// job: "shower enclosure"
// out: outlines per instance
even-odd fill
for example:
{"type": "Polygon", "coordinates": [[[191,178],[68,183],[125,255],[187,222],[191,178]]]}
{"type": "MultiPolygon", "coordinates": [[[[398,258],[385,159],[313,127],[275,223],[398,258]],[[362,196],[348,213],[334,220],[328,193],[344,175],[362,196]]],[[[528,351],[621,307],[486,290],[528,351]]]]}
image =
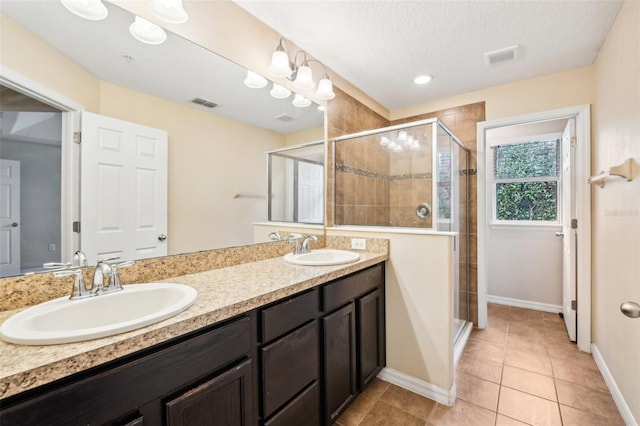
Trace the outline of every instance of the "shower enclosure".
{"type": "Polygon", "coordinates": [[[468,176],[469,150],[446,126],[436,119],[429,119],[363,132],[334,139],[335,189],[335,225],[369,226],[410,229],[423,233],[453,233],[455,239],[454,264],[454,343],[469,317],[468,252],[468,176]]]}

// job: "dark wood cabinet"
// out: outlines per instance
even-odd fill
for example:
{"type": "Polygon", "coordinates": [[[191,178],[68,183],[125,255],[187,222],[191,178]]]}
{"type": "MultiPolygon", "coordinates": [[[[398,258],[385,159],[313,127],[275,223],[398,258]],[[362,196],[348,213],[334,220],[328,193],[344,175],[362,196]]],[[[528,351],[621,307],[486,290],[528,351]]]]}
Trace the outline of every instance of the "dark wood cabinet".
{"type": "MultiPolygon", "coordinates": [[[[171,395],[183,394],[236,368],[235,366],[253,356],[257,331],[253,317],[247,315],[226,324],[212,327],[153,349],[149,349],[85,373],[81,373],[33,392],[32,396],[20,395],[1,402],[0,421],[1,426],[20,425],[94,425],[109,424],[113,425],[142,424],[156,425],[163,424],[164,401],[171,395]]],[[[250,373],[242,383],[246,388],[246,395],[253,395],[255,375],[250,373]]],[[[253,397],[246,396],[242,402],[247,404],[246,411],[253,413],[253,397]]],[[[255,414],[245,418],[247,426],[255,424],[255,414]]],[[[229,408],[220,408],[226,412],[229,408]]]]}
{"type": "Polygon", "coordinates": [[[335,421],[344,408],[355,398],[357,390],[356,385],[356,345],[355,334],[356,330],[354,305],[352,303],[322,318],[323,330],[323,358],[325,409],[325,418],[329,424],[335,421]]]}
{"type": "Polygon", "coordinates": [[[252,377],[251,360],[247,360],[241,364],[222,374],[218,375],[193,389],[191,389],[167,402],[165,406],[167,426],[223,425],[228,426],[249,426],[254,424],[252,397],[252,377]]]}
{"type": "Polygon", "coordinates": [[[386,355],[384,292],[384,266],[380,264],[335,281],[323,287],[322,300],[325,315],[322,319],[323,344],[322,348],[323,364],[324,419],[326,424],[332,424],[348,406],[358,393],[362,391],[386,364],[386,355]]]}
{"type": "Polygon", "coordinates": [[[0,425],[5,426],[53,425],[176,426],[250,426],[331,425],[385,365],[384,264],[379,264],[249,312],[233,319],[213,325],[89,370],[0,401],[0,425]]]}

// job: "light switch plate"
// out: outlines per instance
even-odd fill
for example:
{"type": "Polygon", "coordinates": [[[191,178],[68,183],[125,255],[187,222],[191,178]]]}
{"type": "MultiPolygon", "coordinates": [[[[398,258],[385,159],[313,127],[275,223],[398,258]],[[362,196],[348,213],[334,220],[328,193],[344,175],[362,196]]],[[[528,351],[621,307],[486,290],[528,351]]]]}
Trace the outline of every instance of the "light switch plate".
{"type": "Polygon", "coordinates": [[[351,247],[352,249],[361,250],[366,250],[366,239],[356,238],[352,238],[351,241],[351,247]]]}

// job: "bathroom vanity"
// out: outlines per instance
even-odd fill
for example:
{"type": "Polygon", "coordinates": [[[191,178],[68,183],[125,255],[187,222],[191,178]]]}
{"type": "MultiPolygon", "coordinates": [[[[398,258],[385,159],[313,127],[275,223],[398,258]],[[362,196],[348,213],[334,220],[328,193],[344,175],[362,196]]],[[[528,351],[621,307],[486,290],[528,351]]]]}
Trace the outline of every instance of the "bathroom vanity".
{"type": "Polygon", "coordinates": [[[12,376],[23,387],[19,392],[5,381],[0,416],[1,425],[82,424],[146,425],[187,425],[191,424],[232,425],[330,425],[385,365],[384,254],[365,254],[358,263],[328,267],[304,267],[288,265],[279,258],[175,278],[170,281],[193,286],[199,291],[199,300],[187,311],[159,324],[118,336],[77,344],[42,347],[28,347],[3,344],[2,351],[17,357],[33,352],[35,358],[43,357],[43,351],[60,358],[12,376]],[[234,283],[250,278],[252,283],[233,291],[234,283]],[[94,360],[82,369],[83,356],[94,360]],[[261,271],[272,275],[261,283],[261,271]],[[75,354],[65,353],[65,346],[75,354]],[[43,382],[42,374],[51,376],[43,382]]]}

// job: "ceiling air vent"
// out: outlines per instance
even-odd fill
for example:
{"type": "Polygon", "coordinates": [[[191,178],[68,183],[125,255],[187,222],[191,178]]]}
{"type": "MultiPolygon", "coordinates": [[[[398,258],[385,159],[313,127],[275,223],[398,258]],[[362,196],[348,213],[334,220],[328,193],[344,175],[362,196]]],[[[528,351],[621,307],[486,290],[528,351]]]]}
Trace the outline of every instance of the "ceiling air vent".
{"type": "Polygon", "coordinates": [[[208,108],[214,108],[218,106],[218,104],[211,101],[206,100],[201,98],[196,98],[191,101],[191,102],[205,107],[208,108]]]}
{"type": "Polygon", "coordinates": [[[499,63],[510,62],[516,60],[517,56],[519,45],[515,45],[508,47],[484,53],[487,64],[491,66],[499,63]]]}
{"type": "Polygon", "coordinates": [[[289,122],[295,120],[296,120],[296,118],[286,113],[284,113],[275,117],[275,119],[285,122],[289,122]]]}

